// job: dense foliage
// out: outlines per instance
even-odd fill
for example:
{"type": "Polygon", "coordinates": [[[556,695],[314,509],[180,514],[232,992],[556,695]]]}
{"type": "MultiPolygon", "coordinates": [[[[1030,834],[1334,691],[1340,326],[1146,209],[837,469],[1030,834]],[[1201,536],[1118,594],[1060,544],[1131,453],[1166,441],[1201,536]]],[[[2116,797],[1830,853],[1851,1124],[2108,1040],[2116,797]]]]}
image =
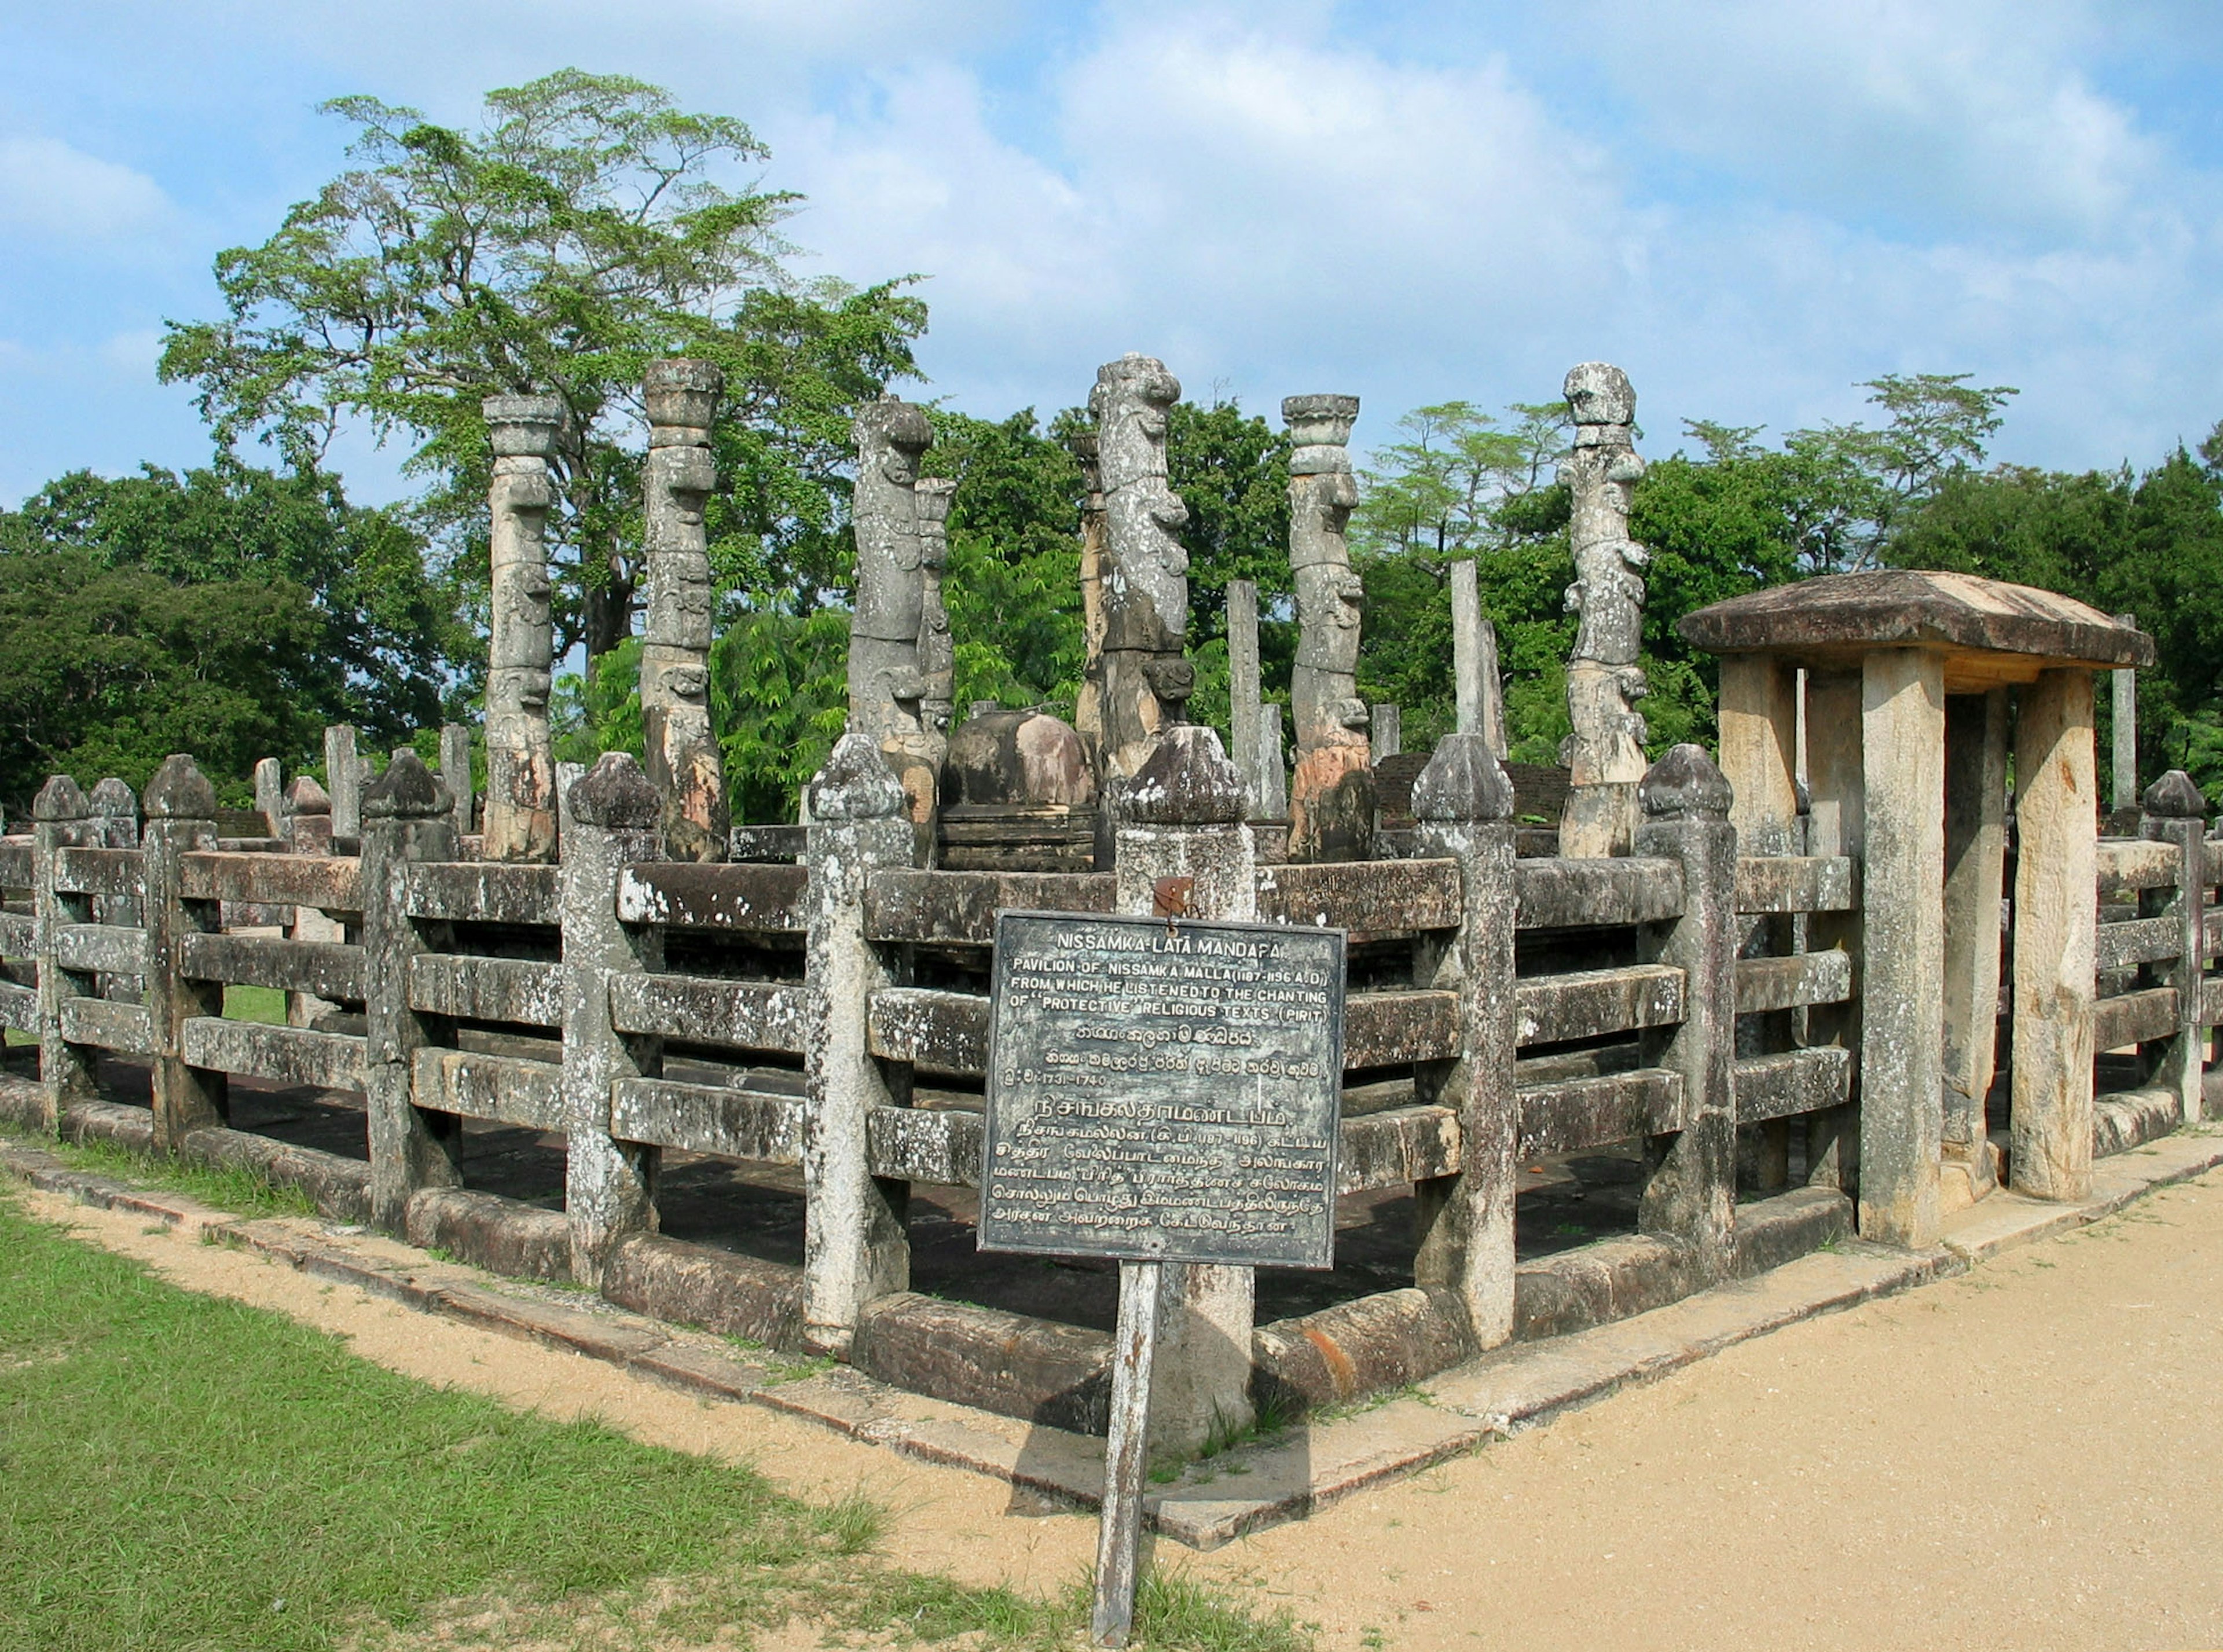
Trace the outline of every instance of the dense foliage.
{"type": "Polygon", "coordinates": [[[336,478],[313,472],[280,474],[224,460],[181,477],[155,468],[112,481],[79,472],[57,480],[0,521],[0,767],[10,812],[20,809],[47,774],[66,770],[87,780],[114,774],[139,787],[168,752],[192,751],[233,799],[242,799],[255,760],[276,755],[291,769],[314,761],[325,723],[358,724],[369,750],[385,749],[440,722],[450,661],[476,648],[454,620],[455,596],[428,575],[422,541],[396,513],[349,506],[336,478]]]}

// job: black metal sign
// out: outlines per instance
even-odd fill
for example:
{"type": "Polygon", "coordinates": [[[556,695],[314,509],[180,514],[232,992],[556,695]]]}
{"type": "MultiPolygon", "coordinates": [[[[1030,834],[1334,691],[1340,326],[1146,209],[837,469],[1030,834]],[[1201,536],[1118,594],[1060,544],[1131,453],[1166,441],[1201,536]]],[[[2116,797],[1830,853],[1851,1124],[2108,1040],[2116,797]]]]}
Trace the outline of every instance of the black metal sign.
{"type": "Polygon", "coordinates": [[[1345,936],[1341,931],[1250,924],[1005,912],[997,917],[980,1249],[1314,1269],[1332,1266],[1343,1035],[1345,936]]]}

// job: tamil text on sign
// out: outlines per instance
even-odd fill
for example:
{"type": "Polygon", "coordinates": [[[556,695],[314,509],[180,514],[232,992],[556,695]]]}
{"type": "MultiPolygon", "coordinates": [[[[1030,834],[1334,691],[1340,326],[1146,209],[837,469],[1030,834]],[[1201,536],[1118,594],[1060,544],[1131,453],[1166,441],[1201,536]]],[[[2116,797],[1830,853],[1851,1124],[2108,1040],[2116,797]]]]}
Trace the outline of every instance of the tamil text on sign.
{"type": "Polygon", "coordinates": [[[1256,1266],[1324,1267],[1332,1265],[1345,943],[1339,930],[1004,912],[998,917],[985,1175],[979,1236],[981,1249],[1256,1266]]]}

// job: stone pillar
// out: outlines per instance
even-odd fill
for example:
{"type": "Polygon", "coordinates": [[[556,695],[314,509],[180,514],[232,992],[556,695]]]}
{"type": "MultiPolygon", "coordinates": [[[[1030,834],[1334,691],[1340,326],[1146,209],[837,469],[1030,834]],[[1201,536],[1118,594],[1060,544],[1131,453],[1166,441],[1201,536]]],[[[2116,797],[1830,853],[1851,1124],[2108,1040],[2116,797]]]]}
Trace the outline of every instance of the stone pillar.
{"type": "Polygon", "coordinates": [[[1345,530],[1358,495],[1346,444],[1360,405],[1357,397],[1321,394],[1285,398],[1282,410],[1290,434],[1290,554],[1300,630],[1290,699],[1299,757],[1292,780],[1289,857],[1294,861],[1348,861],[1370,858],[1377,800],[1365,729],[1368,709],[1357,694],[1356,673],[1361,636],[1363,586],[1351,565],[1345,530]]]}
{"type": "Polygon", "coordinates": [[[954,638],[943,593],[948,557],[948,518],[958,483],[948,478],[921,478],[914,490],[922,555],[922,615],[918,642],[918,667],[924,688],[921,702],[922,749],[929,769],[939,777],[946,762],[948,734],[954,713],[954,638]]]}
{"type": "MultiPolygon", "coordinates": [[[[328,857],[333,851],[333,837],[330,798],[312,776],[298,776],[287,787],[284,804],[285,839],[288,853],[328,857]]],[[[345,924],[315,908],[295,905],[287,932],[287,939],[317,942],[344,942],[345,924]]],[[[313,1027],[323,1015],[337,1011],[338,1006],[305,991],[287,991],[287,1025],[298,1027],[313,1027]]]]}
{"type": "MultiPolygon", "coordinates": [[[[2118,812],[2132,808],[2139,794],[2137,781],[2137,674],[2134,668],[2112,671],[2113,711],[2113,778],[2112,807],[2118,812]]],[[[2135,614],[2125,612],[2113,616],[2120,624],[2135,628],[2135,614]]]]}
{"type": "Polygon", "coordinates": [[[1919,649],[1880,649],[1862,661],[1862,734],[1866,840],[1861,883],[1864,923],[1859,1233],[1865,1238],[1913,1248],[1933,1245],[1938,1231],[1943,1019],[1944,708],[1942,655],[1919,649]]]}
{"type": "Polygon", "coordinates": [[[1290,813],[1282,719],[1282,707],[1270,701],[1261,706],[1258,783],[1260,791],[1251,818],[1263,821],[1288,820],[1290,813]]]}
{"type": "Polygon", "coordinates": [[[225,1122],[229,1114],[227,1075],[186,1065],[182,1054],[182,1024],[195,1016],[222,1017],[224,990],[221,983],[187,980],[181,973],[182,936],[189,933],[215,933],[222,928],[218,902],[185,900],[182,891],[182,856],[217,848],[216,796],[212,786],[187,756],[174,754],[165,760],[148,786],[142,800],[146,819],[142,841],[147,965],[143,997],[152,1035],[151,1083],[154,1145],[157,1152],[174,1153],[190,1131],[225,1122]]]}
{"type": "Polygon", "coordinates": [[[281,832],[283,783],[281,763],[275,757],[266,757],[256,762],[253,773],[255,809],[263,816],[266,823],[266,835],[277,838],[281,832]]]}
{"type": "Polygon", "coordinates": [[[1486,624],[1480,606],[1477,563],[1470,557],[1449,565],[1452,615],[1455,704],[1455,727],[1458,732],[1489,735],[1483,635],[1486,624]]]}
{"type": "Polygon", "coordinates": [[[1169,487],[1165,446],[1169,410],[1181,395],[1179,381],[1153,358],[1131,353],[1100,368],[1088,404],[1097,423],[1099,478],[1106,506],[1102,586],[1105,625],[1102,717],[1104,764],[1099,795],[1110,795],[1109,779],[1138,773],[1163,728],[1180,723],[1193,684],[1193,669],[1183,655],[1188,612],[1187,556],[1175,534],[1189,519],[1187,508],[1169,487]]]}
{"type": "Polygon", "coordinates": [[[97,1099],[98,1048],[67,1041],[62,1029],[63,1006],[71,999],[96,996],[97,982],[92,973],[63,970],[56,960],[59,927],[92,921],[91,897],[57,889],[57,857],[66,849],[93,845],[98,835],[85,792],[72,776],[60,775],[50,777],[34,800],[32,812],[35,939],[38,967],[37,999],[43,1128],[50,1134],[58,1128],[62,1113],[72,1105],[97,1099]]]}
{"type": "Polygon", "coordinates": [[[644,398],[651,429],[645,480],[645,613],[639,678],[647,777],[663,800],[662,838],[671,859],[700,862],[722,861],[727,852],[728,819],[721,751],[712,726],[708,682],[714,600],[702,507],[718,477],[710,447],[710,430],[723,384],[721,371],[708,362],[674,359],[652,362],[645,374],[644,398]]]}
{"type": "Polygon", "coordinates": [[[1100,782],[1105,773],[1102,753],[1103,727],[1102,708],[1105,615],[1104,584],[1106,508],[1101,484],[1098,437],[1093,430],[1071,436],[1068,444],[1082,472],[1084,500],[1080,528],[1080,576],[1084,625],[1084,664],[1082,680],[1076,699],[1074,725],[1100,782]]]}
{"type": "Polygon", "coordinates": [[[1423,1289],[1450,1292],[1457,1300],[1478,1347],[1491,1347],[1510,1338],[1515,1321],[1515,1226],[1519,1115],[1514,1075],[1518,1041],[1514,944],[1515,929],[1514,791],[1483,736],[1468,732],[1444,737],[1414,784],[1419,857],[1454,858],[1459,864],[1463,900],[1460,926],[1446,943],[1424,942],[1416,960],[1415,983],[1460,995],[1462,1035],[1460,1054],[1453,1061],[1422,1064],[1416,1071],[1418,1100],[1452,1109],[1458,1117],[1463,1167],[1458,1175],[1415,1185],[1419,1242],[1414,1279],[1423,1289]]]}
{"type": "Polygon", "coordinates": [[[2010,1176],[2015,1190],[2040,1199],[2075,1200],[2089,1197],[2093,1143],[2094,1007],[2096,956],[2096,796],[2091,672],[2084,669],[2049,669],[2020,691],[2016,745],[2018,864],[2015,903],[2010,1176]]]}
{"type": "Polygon", "coordinates": [[[1567,592],[1566,606],[1582,616],[1568,670],[1568,703],[1573,731],[1562,746],[1562,760],[1570,769],[1570,790],[1561,826],[1561,852],[1572,857],[1627,853],[1637,818],[1635,785],[1646,770],[1647,725],[1633,707],[1648,691],[1640,664],[1644,583],[1638,571],[1648,562],[1648,554],[1628,537],[1628,518],[1633,487],[1645,470],[1631,443],[1636,399],[1625,374],[1607,363],[1588,362],[1571,369],[1564,386],[1576,425],[1573,450],[1560,474],[1572,493],[1571,534],[1577,581],[1567,592]]]}
{"type": "Polygon", "coordinates": [[[361,805],[364,763],[356,751],[356,731],[350,725],[332,725],[324,731],[324,752],[334,837],[358,839],[361,833],[361,805]]]}
{"type": "Polygon", "coordinates": [[[1680,1132],[1649,1140],[1650,1175],[1639,1208],[1641,1230],[1675,1236],[1691,1247],[1703,1278],[1719,1279],[1733,1271],[1735,1248],[1735,962],[1739,952],[1735,883],[1741,836],[1731,822],[1733,788],[1701,747],[1679,744],[1647,771],[1638,789],[1644,819],[1634,835],[1635,853],[1675,858],[1684,865],[1685,906],[1676,921],[1640,930],[1638,949],[1642,958],[1681,967],[1685,978],[1684,1020],[1674,1027],[1645,1033],[1645,1062],[1678,1072],[1683,1079],[1684,1121],[1680,1132]]]}
{"type": "Polygon", "coordinates": [[[1401,715],[1400,707],[1394,703],[1382,703],[1371,707],[1370,736],[1373,760],[1377,766],[1387,758],[1401,754],[1401,715]]]}
{"type": "MultiPolygon", "coordinates": [[[[1986,1102],[1993,1077],[2002,953],[2000,915],[2004,871],[2008,709],[2005,688],[1983,694],[1949,695],[1946,704],[1943,1113],[1941,1145],[1947,1171],[1967,1178],[1966,1197],[1981,1199],[1997,1185],[1995,1155],[1989,1143],[1986,1102]]],[[[1953,1189],[1947,1202],[1956,1203],[1963,1190],[1953,1189]]]]}
{"type": "MultiPolygon", "coordinates": [[[[1167,728],[1141,769],[1124,787],[1116,865],[1116,908],[1124,914],[1161,915],[1156,894],[1162,879],[1190,878],[1185,915],[1213,920],[1249,920],[1256,917],[1255,854],[1240,776],[1225,756],[1216,732],[1196,725],[1167,728]]],[[[1254,1275],[1249,1267],[1168,1264],[1164,1270],[1160,1312],[1160,1339],[1152,1378],[1151,1430],[1154,1454],[1191,1454],[1215,1434],[1241,1431],[1250,1422],[1254,1275]]]]}
{"type": "Polygon", "coordinates": [[[475,826],[471,731],[466,725],[444,724],[440,741],[439,777],[453,798],[455,826],[459,839],[471,834],[475,826]]]}
{"type": "Polygon", "coordinates": [[[589,773],[567,789],[560,878],[564,1009],[561,1062],[566,1123],[566,1202],[573,1278],[597,1288],[613,1247],[627,1235],[656,1228],[654,1195],[661,1150],[612,1137],[612,1086],[618,1080],[659,1076],[663,1066],[660,1039],[617,1032],[611,1023],[610,991],[614,978],[661,969],[662,931],[619,921],[612,895],[625,865],[660,858],[659,831],[669,827],[663,798],[629,754],[605,753],[589,773]]]}
{"type": "MultiPolygon", "coordinates": [[[[446,944],[445,926],[420,925],[408,914],[406,880],[410,862],[455,860],[457,851],[450,797],[413,751],[398,751],[385,774],[365,791],[361,882],[367,996],[364,1062],[373,1222],[392,1234],[405,1231],[408,1199],[420,1189],[462,1186],[460,1117],[414,1105],[412,1062],[419,1047],[453,1043],[450,1021],[412,1008],[407,990],[410,959],[446,944]]],[[[490,813],[496,795],[488,790],[490,813]]]]}
{"type": "Polygon", "coordinates": [[[938,771],[929,765],[920,713],[925,686],[920,667],[919,645],[923,614],[923,556],[915,493],[918,460],[934,439],[924,410],[887,395],[860,411],[852,426],[859,460],[852,512],[856,546],[855,587],[848,660],[849,730],[865,733],[879,748],[906,795],[906,814],[916,826],[930,824],[937,799],[938,771]]]}
{"type": "Polygon", "coordinates": [[[2178,925],[2180,955],[2165,970],[2149,965],[2146,973],[2177,990],[2177,1033],[2157,1049],[2149,1047],[2151,1084],[2178,1096],[2186,1123],[2198,1122],[2203,1112],[2202,1077],[2205,1037],[2202,1018],[2206,801],[2185,771],[2172,769],[2149,788],[2143,797],[2142,836],[2149,840],[2172,843],[2178,847],[2178,876],[2175,887],[2141,891],[2141,916],[2175,918],[2178,925]]]}
{"type": "Polygon", "coordinates": [[[1257,807],[1261,794],[1261,710],[1263,697],[1258,629],[1258,593],[1255,581],[1230,581],[1226,587],[1226,618],[1229,660],[1231,756],[1245,786],[1252,818],[1259,818],[1257,807]]]}
{"type": "MultiPolygon", "coordinates": [[[[1866,849],[1866,794],[1862,748],[1862,678],[1858,669],[1807,673],[1804,697],[1807,776],[1811,797],[1805,852],[1817,857],[1846,857],[1861,864],[1866,849]]],[[[1836,1188],[1850,1196],[1858,1191],[1859,1109],[1857,1101],[1808,1116],[1809,1184],[1836,1188]]],[[[1839,1004],[1812,1006],[1808,1012],[1808,1041],[1817,1045],[1835,1045],[1848,1051],[1855,1098],[1860,1095],[1860,1065],[1863,1040],[1862,996],[1858,993],[1839,1004]]],[[[1867,919],[1865,910],[1809,914],[1807,932],[1810,951],[1839,947],[1848,954],[1855,983],[1861,981],[1867,919]]]]}
{"type": "Polygon", "coordinates": [[[804,1042],[809,1097],[803,1168],[806,1194],[804,1335],[811,1347],[836,1354],[847,1349],[861,1308],[874,1297],[909,1288],[908,1183],[878,1179],[871,1172],[867,1127],[874,1108],[910,1104],[910,1068],[882,1062],[869,1051],[866,1020],[872,994],[892,982],[878,949],[865,935],[863,899],[872,870],[912,864],[915,831],[906,812],[906,795],[873,738],[852,728],[809,786],[807,966],[811,1018],[804,1042]]]}
{"type": "MultiPolygon", "coordinates": [[[[139,801],[126,782],[112,776],[96,783],[88,799],[96,843],[101,847],[129,850],[141,847],[139,801]]],[[[138,928],[143,924],[142,899],[126,894],[94,896],[91,904],[93,921],[104,925],[138,928]]],[[[97,978],[97,990],[103,998],[140,1002],[143,986],[138,976],[104,973],[97,978]]],[[[258,786],[261,778],[258,764],[258,786]]]]}
{"type": "Polygon", "coordinates": [[[502,862],[545,862],[556,857],[557,829],[556,783],[548,717],[553,649],[550,581],[544,535],[546,516],[557,499],[547,462],[555,452],[564,411],[560,398],[504,394],[482,403],[494,455],[489,494],[492,528],[489,660],[486,699],[487,784],[482,857],[502,862]]]}
{"type": "MultiPolygon", "coordinates": [[[[1721,657],[1718,702],[1719,767],[1733,789],[1729,817],[1741,852],[1757,857],[1800,854],[1797,791],[1797,673],[1768,654],[1735,654],[1721,657]]],[[[1762,1191],[1779,1189],[1788,1181],[1790,1119],[1768,1121],[1744,1130],[1741,1153],[1748,1184],[1762,1191]]],[[[1735,1029],[1738,1055],[1754,1055],[1790,1049],[1795,1040],[1792,1013],[1775,1011],[1744,1018],[1735,1029]]],[[[1793,919],[1761,917],[1735,920],[1741,953],[1751,957],[1780,956],[1794,950],[1793,919]]]]}

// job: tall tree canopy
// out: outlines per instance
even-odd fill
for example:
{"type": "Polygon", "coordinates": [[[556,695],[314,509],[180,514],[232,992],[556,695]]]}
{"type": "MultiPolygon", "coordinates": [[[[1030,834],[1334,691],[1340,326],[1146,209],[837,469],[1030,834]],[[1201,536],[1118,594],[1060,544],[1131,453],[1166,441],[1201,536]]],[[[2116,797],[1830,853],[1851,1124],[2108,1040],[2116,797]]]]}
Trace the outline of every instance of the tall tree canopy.
{"type": "Polygon", "coordinates": [[[425,518],[478,568],[488,457],[479,402],[492,393],[538,391],[561,396],[569,414],[557,460],[561,502],[550,527],[567,576],[558,611],[558,652],[583,640],[591,656],[613,650],[630,633],[639,556],[640,453],[638,386],[648,361],[679,354],[714,361],[727,373],[727,406],[713,440],[731,493],[716,505],[712,526],[720,574],[739,605],[806,612],[843,579],[848,420],[855,403],[914,370],[910,346],[925,327],[924,306],[897,281],[862,289],[790,276],[778,227],[798,198],[722,182],[767,154],[742,121],[680,110],[662,90],[625,78],[565,71],[488,96],[478,130],[455,130],[366,96],[336,99],[324,108],[356,127],[352,168],[292,210],[268,242],[218,255],[223,319],[172,325],[160,367],[164,380],[191,382],[221,444],[259,434],[298,466],[312,465],[349,418],[411,443],[410,469],[429,479],[425,518]]]}
{"type": "Polygon", "coordinates": [[[426,576],[422,542],[397,512],[350,506],[334,477],[312,472],[280,474],[224,460],[183,476],[148,466],[140,475],[109,480],[79,472],[58,480],[0,519],[0,766],[14,807],[50,772],[118,776],[139,786],[168,752],[192,751],[230,795],[243,796],[254,761],[275,755],[292,767],[314,760],[321,727],[341,720],[362,725],[375,750],[439,725],[455,653],[473,648],[455,621],[455,594],[426,576]]]}

